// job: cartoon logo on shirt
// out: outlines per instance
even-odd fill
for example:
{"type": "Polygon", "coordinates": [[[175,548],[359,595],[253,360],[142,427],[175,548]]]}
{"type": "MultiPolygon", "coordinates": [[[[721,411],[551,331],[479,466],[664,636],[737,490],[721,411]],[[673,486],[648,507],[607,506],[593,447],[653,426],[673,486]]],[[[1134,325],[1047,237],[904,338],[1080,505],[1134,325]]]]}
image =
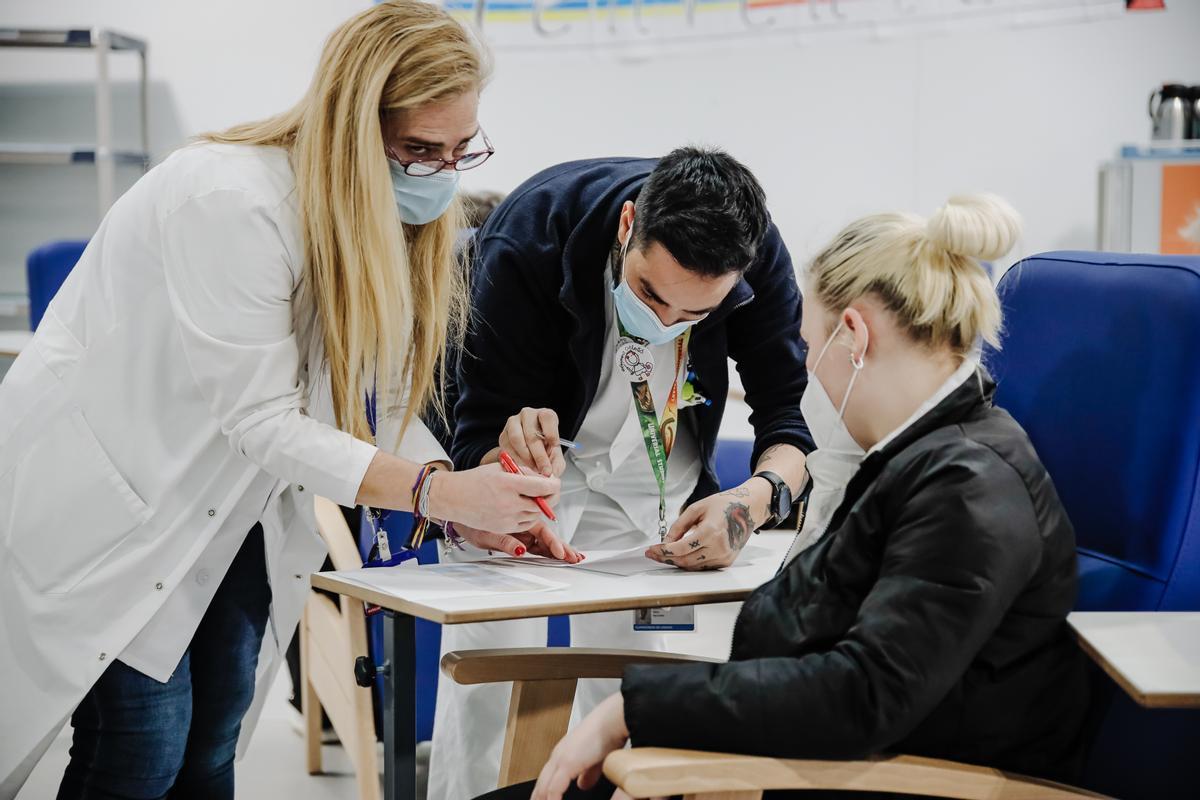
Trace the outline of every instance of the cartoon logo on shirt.
{"type": "Polygon", "coordinates": [[[618,342],[616,350],[616,359],[619,369],[630,381],[635,383],[647,381],[653,372],[655,366],[653,357],[647,347],[623,336],[618,342]]]}

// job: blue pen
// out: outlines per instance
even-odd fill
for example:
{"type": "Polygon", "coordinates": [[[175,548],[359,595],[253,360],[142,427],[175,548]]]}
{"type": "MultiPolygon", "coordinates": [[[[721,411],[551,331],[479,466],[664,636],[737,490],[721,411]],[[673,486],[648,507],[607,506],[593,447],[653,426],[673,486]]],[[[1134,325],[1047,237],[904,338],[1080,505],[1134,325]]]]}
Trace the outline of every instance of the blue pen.
{"type": "MultiPolygon", "coordinates": [[[[559,445],[571,449],[579,449],[580,445],[573,441],[563,438],[559,438],[559,445]]],[[[545,435],[539,432],[538,437],[544,440],[547,439],[545,435]]]]}

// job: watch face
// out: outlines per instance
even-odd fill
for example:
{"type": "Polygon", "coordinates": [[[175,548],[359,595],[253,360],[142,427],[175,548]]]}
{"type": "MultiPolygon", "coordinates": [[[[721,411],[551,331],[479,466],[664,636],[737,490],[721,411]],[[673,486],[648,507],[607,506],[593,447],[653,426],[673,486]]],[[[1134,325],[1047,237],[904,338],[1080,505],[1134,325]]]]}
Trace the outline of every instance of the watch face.
{"type": "Polygon", "coordinates": [[[792,498],[790,488],[784,483],[779,488],[779,499],[777,513],[778,519],[781,521],[785,519],[790,515],[792,506],[792,498]]]}

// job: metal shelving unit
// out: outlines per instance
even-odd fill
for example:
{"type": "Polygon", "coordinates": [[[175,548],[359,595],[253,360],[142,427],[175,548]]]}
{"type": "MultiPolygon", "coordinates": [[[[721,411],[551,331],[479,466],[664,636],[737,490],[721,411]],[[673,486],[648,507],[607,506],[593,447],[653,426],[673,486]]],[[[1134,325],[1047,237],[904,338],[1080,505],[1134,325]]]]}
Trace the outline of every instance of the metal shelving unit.
{"type": "Polygon", "coordinates": [[[96,55],[96,138],[94,144],[77,145],[0,142],[0,164],[68,165],[73,164],[94,164],[97,170],[99,213],[102,217],[114,200],[115,168],[117,164],[140,165],[144,171],[149,165],[147,60],[147,45],[144,41],[128,35],[105,29],[37,29],[0,27],[0,47],[93,50],[96,55]],[[116,149],[113,145],[112,120],[112,91],[109,67],[109,55],[115,52],[130,52],[139,55],[139,97],[141,150],[116,149]]]}

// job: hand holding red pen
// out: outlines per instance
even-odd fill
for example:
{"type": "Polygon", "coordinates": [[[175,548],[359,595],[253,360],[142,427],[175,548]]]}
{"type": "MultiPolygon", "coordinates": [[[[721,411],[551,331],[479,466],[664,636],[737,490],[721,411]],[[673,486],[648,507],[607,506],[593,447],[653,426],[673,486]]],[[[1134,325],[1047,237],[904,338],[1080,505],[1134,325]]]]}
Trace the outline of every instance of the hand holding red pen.
{"type": "MultiPolygon", "coordinates": [[[[501,449],[499,455],[499,459],[503,469],[507,472],[514,475],[521,474],[521,470],[509,454],[501,449]]],[[[556,518],[548,503],[541,497],[532,498],[546,517],[552,521],[556,521],[556,518]]]]}

